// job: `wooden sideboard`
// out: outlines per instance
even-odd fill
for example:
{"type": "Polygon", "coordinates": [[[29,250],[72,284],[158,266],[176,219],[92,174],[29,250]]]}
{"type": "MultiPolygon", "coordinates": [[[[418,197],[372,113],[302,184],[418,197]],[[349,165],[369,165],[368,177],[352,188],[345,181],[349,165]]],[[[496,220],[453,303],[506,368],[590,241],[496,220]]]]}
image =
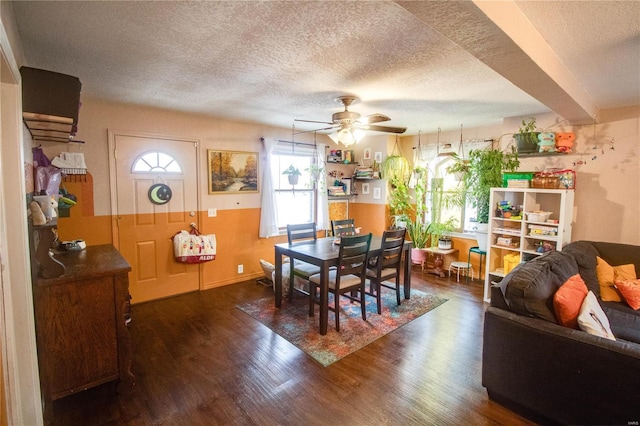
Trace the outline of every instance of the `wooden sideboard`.
{"type": "Polygon", "coordinates": [[[50,421],[52,401],[83,390],[111,381],[118,381],[118,392],[126,392],[134,386],[134,377],[131,372],[131,349],[128,330],[125,321],[126,306],[129,298],[128,285],[128,273],[132,268],[112,245],[88,246],[85,250],[62,252],[54,257],[65,266],[63,275],[53,278],[37,278],[33,284],[37,347],[41,387],[44,404],[45,423],[50,421]]]}

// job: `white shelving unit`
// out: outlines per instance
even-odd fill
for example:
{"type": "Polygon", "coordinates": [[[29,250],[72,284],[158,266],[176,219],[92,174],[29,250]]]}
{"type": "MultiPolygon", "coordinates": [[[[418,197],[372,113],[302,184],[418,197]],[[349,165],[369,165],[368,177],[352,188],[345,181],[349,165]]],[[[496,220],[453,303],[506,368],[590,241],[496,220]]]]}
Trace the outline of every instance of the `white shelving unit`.
{"type": "Polygon", "coordinates": [[[492,282],[500,282],[505,275],[505,255],[511,255],[519,256],[519,262],[526,262],[544,253],[539,251],[540,244],[545,244],[552,247],[556,250],[560,250],[571,241],[574,195],[574,190],[556,189],[516,188],[493,188],[491,191],[490,204],[492,208],[489,219],[488,242],[488,250],[486,258],[486,272],[484,291],[484,300],[489,303],[491,293],[490,289],[492,282]],[[522,213],[522,219],[516,219],[499,217],[496,213],[496,208],[501,201],[510,201],[512,206],[521,207],[523,212],[544,211],[552,213],[548,220],[558,223],[528,221],[526,216],[522,213]]]}

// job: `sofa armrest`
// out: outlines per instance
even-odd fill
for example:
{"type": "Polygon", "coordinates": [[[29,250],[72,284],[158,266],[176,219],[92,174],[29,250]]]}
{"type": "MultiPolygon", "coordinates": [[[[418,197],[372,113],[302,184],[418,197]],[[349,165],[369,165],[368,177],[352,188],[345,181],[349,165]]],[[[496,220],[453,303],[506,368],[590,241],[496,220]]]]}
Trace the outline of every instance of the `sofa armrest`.
{"type": "Polygon", "coordinates": [[[483,344],[482,382],[491,397],[522,409],[525,414],[534,413],[547,419],[564,424],[629,424],[640,421],[640,389],[636,375],[640,368],[640,345],[629,342],[608,340],[532,317],[528,317],[490,306],[485,313],[483,344]]]}

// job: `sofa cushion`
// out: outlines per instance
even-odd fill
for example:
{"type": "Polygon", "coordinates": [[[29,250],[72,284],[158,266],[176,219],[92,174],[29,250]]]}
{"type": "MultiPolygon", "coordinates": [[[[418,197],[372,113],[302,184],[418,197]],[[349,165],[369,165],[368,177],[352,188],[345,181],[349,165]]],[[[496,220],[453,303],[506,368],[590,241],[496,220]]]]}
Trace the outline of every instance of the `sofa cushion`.
{"type": "Polygon", "coordinates": [[[598,278],[600,290],[600,298],[604,301],[621,302],[622,300],[621,296],[614,286],[616,280],[631,280],[636,279],[635,266],[632,264],[613,266],[597,255],[596,260],[596,273],[598,278]]]}
{"type": "Polygon", "coordinates": [[[622,294],[623,298],[626,302],[632,309],[636,310],[640,309],[640,282],[639,278],[634,280],[616,280],[615,285],[616,289],[622,294]]]}
{"type": "Polygon", "coordinates": [[[589,291],[584,282],[579,274],[575,274],[566,281],[556,292],[553,298],[553,303],[555,316],[559,324],[569,328],[578,329],[578,324],[577,319],[583,302],[589,291]]]}
{"type": "Polygon", "coordinates": [[[600,292],[598,279],[596,273],[596,257],[600,254],[591,241],[577,241],[571,243],[563,248],[561,252],[571,254],[575,259],[578,266],[579,272],[585,283],[590,291],[594,292],[595,295],[599,296],[600,292]]]}
{"type": "Polygon", "coordinates": [[[635,311],[623,302],[601,302],[600,303],[609,320],[612,331],[617,338],[640,344],[640,311],[635,311]]]}
{"type": "Polygon", "coordinates": [[[579,328],[587,333],[612,340],[616,340],[612,331],[607,317],[593,292],[589,291],[580,309],[578,320],[579,328]]]}
{"type": "Polygon", "coordinates": [[[559,287],[572,276],[578,273],[578,267],[575,259],[572,255],[557,251],[552,251],[525,263],[519,265],[507,275],[500,284],[506,302],[511,310],[520,314],[538,317],[553,322],[557,322],[554,311],[553,302],[553,296],[559,287]]]}
{"type": "Polygon", "coordinates": [[[600,257],[612,265],[633,264],[635,265],[636,277],[640,276],[640,246],[636,245],[625,244],[604,242],[593,242],[593,245],[598,252],[600,257]]]}

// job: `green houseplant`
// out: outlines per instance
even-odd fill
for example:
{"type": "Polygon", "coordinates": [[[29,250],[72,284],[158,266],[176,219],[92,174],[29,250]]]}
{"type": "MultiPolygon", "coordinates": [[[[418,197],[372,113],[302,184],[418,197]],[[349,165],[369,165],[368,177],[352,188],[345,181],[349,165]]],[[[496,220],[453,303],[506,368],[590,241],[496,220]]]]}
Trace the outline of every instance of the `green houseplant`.
{"type": "Polygon", "coordinates": [[[444,193],[444,178],[432,178],[430,191],[431,195],[430,216],[430,221],[428,229],[431,237],[431,247],[437,247],[439,244],[439,240],[445,235],[453,231],[457,223],[457,219],[451,217],[443,221],[442,213],[444,208],[450,205],[450,203],[444,193]]]}
{"type": "Polygon", "coordinates": [[[389,210],[393,225],[396,227],[404,227],[409,219],[409,211],[411,210],[410,197],[406,183],[396,178],[392,178],[389,182],[390,189],[389,210]]]}
{"type": "Polygon", "coordinates": [[[536,117],[531,117],[527,120],[523,120],[519,128],[519,132],[513,135],[517,143],[517,149],[519,153],[533,153],[538,151],[538,137],[539,133],[536,127],[536,117]]]}
{"type": "MultiPolygon", "coordinates": [[[[518,153],[512,146],[508,152],[504,152],[500,150],[490,149],[472,150],[469,154],[469,161],[467,165],[467,171],[464,175],[461,182],[460,190],[457,195],[461,194],[466,196],[466,201],[470,202],[473,207],[477,208],[477,215],[476,220],[480,223],[488,223],[490,208],[490,192],[491,188],[502,186],[502,172],[514,172],[519,166],[518,153]]],[[[458,200],[459,205],[462,205],[461,200],[458,200]]]]}
{"type": "Polygon", "coordinates": [[[292,164],[286,169],[281,173],[284,175],[288,175],[288,180],[291,185],[294,186],[298,184],[299,177],[301,173],[298,168],[297,168],[292,164]]]}
{"type": "Polygon", "coordinates": [[[380,165],[381,177],[387,180],[389,185],[390,194],[389,203],[389,209],[392,222],[394,227],[403,227],[409,219],[409,212],[411,208],[410,197],[407,184],[410,176],[411,170],[408,160],[398,153],[396,153],[396,148],[399,151],[397,139],[393,152],[380,165]]]}
{"type": "Polygon", "coordinates": [[[491,188],[502,186],[502,173],[516,171],[519,165],[518,154],[514,147],[507,152],[490,148],[470,151],[468,162],[459,161],[448,169],[448,171],[461,171],[455,169],[464,169],[465,172],[458,188],[450,197],[448,202],[463,207],[467,202],[477,209],[476,219],[477,223],[476,238],[481,249],[486,250],[487,227],[490,210],[490,194],[491,188]]]}

